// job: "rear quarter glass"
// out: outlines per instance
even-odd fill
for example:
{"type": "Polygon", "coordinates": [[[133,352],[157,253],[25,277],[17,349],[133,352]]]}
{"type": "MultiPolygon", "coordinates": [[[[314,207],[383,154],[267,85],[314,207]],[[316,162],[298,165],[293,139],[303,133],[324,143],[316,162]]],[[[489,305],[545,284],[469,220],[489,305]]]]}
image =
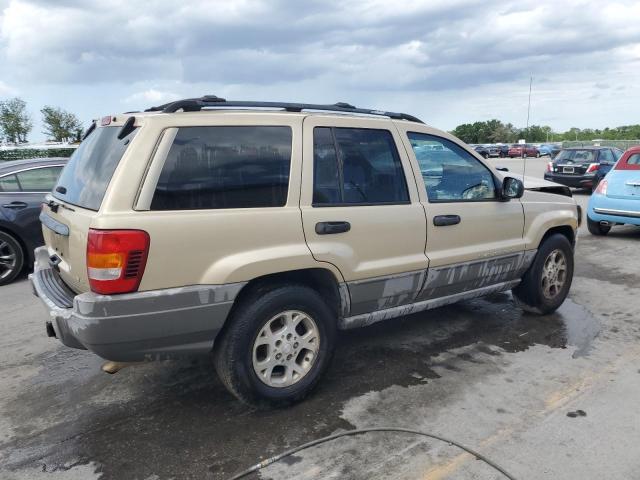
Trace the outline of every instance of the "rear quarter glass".
{"type": "Polygon", "coordinates": [[[640,152],[630,154],[627,158],[621,159],[616,166],[615,170],[640,170],[640,152]]]}
{"type": "Polygon", "coordinates": [[[137,133],[137,128],[124,138],[118,139],[118,133],[122,130],[121,126],[97,128],[85,139],[74,153],[63,170],[53,191],[54,197],[71,204],[84,208],[97,211],[100,207],[107,188],[115,170],[131,141],[137,133]]]}

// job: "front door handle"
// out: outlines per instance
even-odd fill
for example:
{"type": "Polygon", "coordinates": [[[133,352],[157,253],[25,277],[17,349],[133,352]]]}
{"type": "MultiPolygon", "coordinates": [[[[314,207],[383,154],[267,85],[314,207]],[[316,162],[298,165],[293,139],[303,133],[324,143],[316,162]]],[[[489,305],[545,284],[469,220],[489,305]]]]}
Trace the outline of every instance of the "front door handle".
{"type": "Polygon", "coordinates": [[[350,223],[345,221],[330,221],[326,222],[320,222],[315,225],[315,232],[319,235],[335,234],[340,233],[344,233],[349,231],[351,227],[350,223]]]}
{"type": "Polygon", "coordinates": [[[27,207],[28,205],[27,203],[18,201],[15,201],[10,203],[1,205],[3,208],[16,209],[22,209],[27,207]]]}
{"type": "Polygon", "coordinates": [[[434,226],[447,226],[459,224],[461,221],[461,217],[457,215],[441,215],[433,217],[433,222],[434,226]]]}

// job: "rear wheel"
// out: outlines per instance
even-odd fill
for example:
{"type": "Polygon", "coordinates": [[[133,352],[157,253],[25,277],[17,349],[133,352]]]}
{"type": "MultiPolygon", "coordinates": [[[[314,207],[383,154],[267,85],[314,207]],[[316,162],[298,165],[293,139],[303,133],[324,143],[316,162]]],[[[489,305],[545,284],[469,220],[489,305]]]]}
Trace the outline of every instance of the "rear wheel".
{"type": "Polygon", "coordinates": [[[0,232],[0,286],[10,283],[17,277],[24,267],[24,252],[18,241],[11,235],[4,232],[0,232]]]}
{"type": "Polygon", "coordinates": [[[591,219],[591,218],[587,217],[587,226],[590,233],[594,235],[601,236],[607,235],[611,229],[611,226],[607,225],[603,225],[598,222],[591,219]]]}
{"type": "Polygon", "coordinates": [[[564,301],[569,291],[572,281],[574,266],[574,253],[571,243],[563,234],[551,234],[540,246],[533,263],[523,277],[521,282],[513,291],[514,297],[519,305],[526,311],[539,314],[549,314],[556,310],[564,301]]]}
{"type": "Polygon", "coordinates": [[[313,389],[328,366],[333,352],[336,333],[336,319],[331,310],[316,291],[301,285],[283,285],[267,291],[254,291],[243,298],[230,318],[221,337],[215,342],[214,361],[219,377],[231,393],[245,403],[256,407],[283,406],[302,400],[313,389]]]}

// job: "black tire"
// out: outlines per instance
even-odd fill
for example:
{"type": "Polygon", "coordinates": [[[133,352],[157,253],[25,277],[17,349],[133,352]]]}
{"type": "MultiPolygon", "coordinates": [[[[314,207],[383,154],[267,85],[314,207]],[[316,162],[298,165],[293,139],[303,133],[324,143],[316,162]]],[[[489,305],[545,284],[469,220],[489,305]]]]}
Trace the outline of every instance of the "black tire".
{"type": "Polygon", "coordinates": [[[25,258],[25,254],[18,240],[8,233],[0,231],[0,286],[10,283],[20,274],[24,267],[25,258]]]}
{"type": "Polygon", "coordinates": [[[570,289],[574,270],[574,253],[572,245],[563,234],[552,234],[543,241],[539,248],[533,263],[523,277],[521,283],[512,290],[517,303],[527,312],[544,315],[554,312],[564,301],[570,289]],[[564,275],[564,281],[561,288],[557,290],[555,295],[550,298],[543,293],[543,271],[547,260],[559,250],[564,256],[566,267],[564,275]]]}
{"type": "Polygon", "coordinates": [[[537,152],[536,154],[536,158],[540,158],[541,156],[540,152],[537,152]]]}
{"type": "Polygon", "coordinates": [[[220,379],[230,392],[245,404],[258,408],[281,407],[300,401],[309,394],[316,385],[329,364],[334,350],[336,334],[336,316],[318,293],[314,290],[302,285],[286,284],[266,290],[255,290],[242,296],[230,317],[214,348],[214,364],[220,379]],[[287,310],[295,310],[303,312],[312,318],[319,332],[319,349],[310,368],[305,375],[292,385],[284,387],[272,387],[259,378],[253,366],[253,353],[254,343],[263,327],[275,316],[287,310]]]}
{"type": "Polygon", "coordinates": [[[597,236],[603,236],[608,234],[611,229],[611,226],[602,225],[598,222],[591,219],[591,218],[587,217],[587,226],[590,233],[597,236]]]}

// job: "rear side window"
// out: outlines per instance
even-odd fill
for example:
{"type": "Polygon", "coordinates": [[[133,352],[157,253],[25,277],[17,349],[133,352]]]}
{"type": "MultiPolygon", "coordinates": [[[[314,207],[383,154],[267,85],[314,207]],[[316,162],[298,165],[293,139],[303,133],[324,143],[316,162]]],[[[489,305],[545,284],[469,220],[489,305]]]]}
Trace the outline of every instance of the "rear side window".
{"type": "Polygon", "coordinates": [[[345,128],[315,127],[314,132],[314,189],[313,206],[385,204],[409,203],[409,198],[405,176],[392,134],[388,130],[345,128]]]}
{"type": "Polygon", "coordinates": [[[622,160],[617,163],[615,168],[618,170],[640,170],[640,153],[632,153],[626,160],[622,160]]]}
{"type": "Polygon", "coordinates": [[[8,175],[0,178],[0,192],[15,192],[19,191],[19,187],[16,176],[14,174],[8,175]]]}
{"type": "Polygon", "coordinates": [[[62,169],[62,167],[45,167],[22,171],[16,174],[22,191],[29,192],[47,192],[51,191],[59,176],[62,169]]]}
{"type": "Polygon", "coordinates": [[[613,154],[610,150],[606,149],[604,150],[600,150],[598,161],[602,163],[607,163],[611,164],[615,162],[615,160],[613,154]]]}
{"type": "Polygon", "coordinates": [[[212,127],[184,127],[179,129],[161,172],[151,205],[151,210],[184,210],[274,207],[286,205],[291,158],[292,132],[290,127],[282,126],[216,126],[212,127]]]}
{"type": "Polygon", "coordinates": [[[122,139],[116,138],[122,127],[101,127],[95,129],[81,144],[71,157],[69,161],[62,171],[53,193],[56,198],[81,207],[93,210],[99,209],[106,191],[114,172],[130,142],[136,134],[137,128],[122,139]]]}

